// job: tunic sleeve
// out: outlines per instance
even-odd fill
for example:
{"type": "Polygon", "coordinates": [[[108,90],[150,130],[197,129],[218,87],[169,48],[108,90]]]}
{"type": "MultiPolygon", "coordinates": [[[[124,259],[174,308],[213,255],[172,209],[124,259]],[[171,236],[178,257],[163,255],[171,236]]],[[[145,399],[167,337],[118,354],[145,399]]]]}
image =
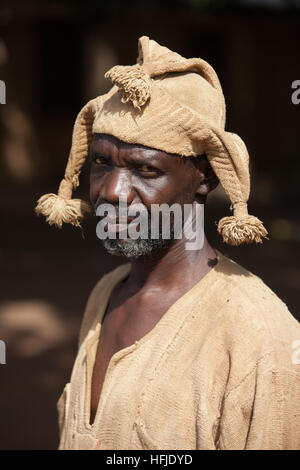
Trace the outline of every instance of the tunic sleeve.
{"type": "Polygon", "coordinates": [[[58,416],[59,434],[59,446],[58,450],[60,450],[62,447],[64,443],[65,437],[65,417],[67,408],[69,404],[69,395],[70,383],[67,383],[65,386],[63,391],[58,400],[56,404],[58,416]]]}
{"type": "Polygon", "coordinates": [[[243,380],[237,387],[229,392],[224,398],[223,410],[220,422],[219,436],[216,448],[220,449],[247,450],[300,450],[300,376],[299,365],[286,364],[286,366],[279,365],[267,354],[243,380]]]}

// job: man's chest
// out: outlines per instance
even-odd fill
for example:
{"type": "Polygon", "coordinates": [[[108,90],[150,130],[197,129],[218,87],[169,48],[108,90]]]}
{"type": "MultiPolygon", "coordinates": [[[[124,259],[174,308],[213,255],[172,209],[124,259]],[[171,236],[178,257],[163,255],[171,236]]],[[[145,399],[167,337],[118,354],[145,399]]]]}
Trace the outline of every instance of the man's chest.
{"type": "Polygon", "coordinates": [[[103,318],[96,354],[94,371],[95,375],[104,373],[111,357],[120,350],[126,348],[142,338],[153,329],[168,310],[176,301],[181,294],[179,291],[170,293],[150,294],[141,296],[137,295],[127,295],[121,291],[113,296],[112,296],[103,318]]]}
{"type": "Polygon", "coordinates": [[[164,313],[167,307],[163,302],[159,303],[149,298],[147,302],[141,302],[140,299],[128,300],[124,302],[115,297],[107,309],[104,320],[102,324],[99,339],[96,351],[95,360],[92,374],[91,393],[91,413],[90,422],[92,423],[95,417],[108,366],[112,358],[117,352],[126,348],[137,342],[153,329],[164,313]]]}

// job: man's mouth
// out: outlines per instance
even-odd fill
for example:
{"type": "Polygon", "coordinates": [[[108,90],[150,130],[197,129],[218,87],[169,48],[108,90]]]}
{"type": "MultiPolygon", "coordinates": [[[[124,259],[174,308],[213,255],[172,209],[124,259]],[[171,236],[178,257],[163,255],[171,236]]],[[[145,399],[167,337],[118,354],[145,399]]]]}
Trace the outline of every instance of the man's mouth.
{"type": "Polygon", "coordinates": [[[127,230],[130,224],[135,225],[139,224],[134,222],[135,218],[133,217],[107,217],[107,228],[108,232],[119,232],[127,230]]]}
{"type": "Polygon", "coordinates": [[[123,217],[115,216],[117,217],[112,216],[108,216],[107,219],[109,223],[124,223],[129,224],[132,220],[136,219],[133,217],[123,217]]]}

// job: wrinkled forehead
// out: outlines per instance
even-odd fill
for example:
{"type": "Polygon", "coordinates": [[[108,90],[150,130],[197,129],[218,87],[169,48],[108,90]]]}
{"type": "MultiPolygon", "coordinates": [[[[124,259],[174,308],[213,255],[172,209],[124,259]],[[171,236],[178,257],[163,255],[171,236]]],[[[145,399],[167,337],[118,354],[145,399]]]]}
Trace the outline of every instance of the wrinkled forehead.
{"type": "Polygon", "coordinates": [[[178,164],[187,164],[189,159],[193,160],[196,157],[183,157],[179,155],[165,152],[159,149],[149,147],[138,144],[125,142],[110,134],[94,133],[91,142],[90,151],[99,152],[103,152],[111,154],[121,154],[127,157],[145,158],[149,161],[154,162],[158,162],[172,164],[178,162],[178,164]]]}
{"type": "Polygon", "coordinates": [[[95,147],[104,146],[111,147],[122,148],[130,150],[138,150],[146,151],[159,154],[162,156],[177,158],[183,161],[195,161],[196,159],[203,160],[207,160],[206,154],[199,155],[195,157],[191,155],[190,157],[184,156],[174,153],[168,153],[159,149],[146,146],[140,144],[130,143],[121,140],[113,135],[101,133],[93,133],[91,142],[91,146],[95,147]]]}

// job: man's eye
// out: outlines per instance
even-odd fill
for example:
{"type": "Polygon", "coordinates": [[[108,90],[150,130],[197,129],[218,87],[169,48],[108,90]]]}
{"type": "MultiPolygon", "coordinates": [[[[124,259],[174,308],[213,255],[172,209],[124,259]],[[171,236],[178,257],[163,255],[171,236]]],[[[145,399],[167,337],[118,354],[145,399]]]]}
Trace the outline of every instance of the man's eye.
{"type": "Polygon", "coordinates": [[[92,159],[94,163],[96,163],[98,165],[102,164],[103,165],[108,164],[108,160],[107,157],[100,155],[94,155],[92,159]]]}
{"type": "Polygon", "coordinates": [[[156,168],[148,165],[140,165],[138,169],[139,172],[144,174],[145,175],[152,176],[157,175],[161,172],[156,168]]]}

